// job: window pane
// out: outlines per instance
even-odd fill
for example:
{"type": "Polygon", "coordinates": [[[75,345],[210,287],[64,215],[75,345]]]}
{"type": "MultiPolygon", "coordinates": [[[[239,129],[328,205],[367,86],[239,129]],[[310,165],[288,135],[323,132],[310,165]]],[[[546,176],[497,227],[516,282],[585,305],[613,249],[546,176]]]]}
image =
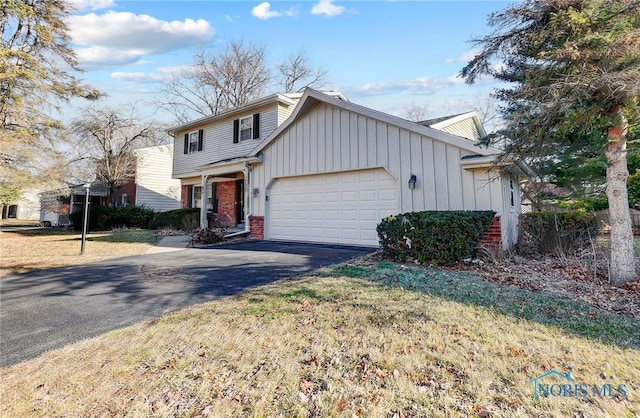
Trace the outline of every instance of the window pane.
{"type": "Polygon", "coordinates": [[[193,186],[193,207],[196,208],[201,208],[202,206],[202,187],[200,186],[193,186]]]}
{"type": "Polygon", "coordinates": [[[191,132],[189,135],[189,153],[197,152],[198,150],[198,133],[196,132],[191,132]]]}
{"type": "Polygon", "coordinates": [[[252,137],[252,133],[253,121],[252,117],[248,117],[240,120],[240,140],[244,140],[251,139],[252,137]]]}

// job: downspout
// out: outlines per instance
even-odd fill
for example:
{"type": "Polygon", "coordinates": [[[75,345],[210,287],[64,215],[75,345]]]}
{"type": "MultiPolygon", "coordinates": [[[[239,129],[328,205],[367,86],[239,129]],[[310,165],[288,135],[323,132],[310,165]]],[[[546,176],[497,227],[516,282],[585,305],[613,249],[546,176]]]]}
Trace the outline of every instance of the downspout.
{"type": "Polygon", "coordinates": [[[250,223],[249,218],[253,211],[252,204],[252,200],[249,196],[251,191],[252,176],[251,178],[252,166],[245,160],[244,165],[243,173],[245,178],[245,191],[244,195],[245,203],[244,207],[246,208],[245,213],[245,217],[244,221],[245,227],[243,231],[241,231],[226,235],[225,238],[238,236],[250,233],[250,223]]]}

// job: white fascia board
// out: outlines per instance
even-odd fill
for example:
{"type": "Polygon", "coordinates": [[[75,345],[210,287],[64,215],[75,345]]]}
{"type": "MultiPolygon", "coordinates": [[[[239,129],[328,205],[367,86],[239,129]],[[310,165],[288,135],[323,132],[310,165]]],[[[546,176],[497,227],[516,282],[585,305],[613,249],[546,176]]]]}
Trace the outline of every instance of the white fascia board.
{"type": "Polygon", "coordinates": [[[307,111],[311,107],[320,102],[324,102],[343,109],[405,129],[420,135],[434,139],[444,143],[456,146],[467,151],[483,155],[489,155],[500,154],[501,150],[491,147],[482,149],[476,146],[467,139],[415,123],[410,121],[350,102],[346,102],[327,95],[315,90],[307,89],[304,93],[290,117],[283,123],[254,149],[249,155],[256,155],[307,111]]]}
{"type": "Polygon", "coordinates": [[[258,108],[273,102],[279,102],[290,106],[296,104],[296,100],[281,94],[275,94],[250,102],[245,105],[223,111],[215,115],[208,116],[170,128],[166,132],[175,137],[176,132],[195,128],[196,127],[210,124],[218,120],[220,120],[236,114],[243,114],[253,109],[258,108]]]}

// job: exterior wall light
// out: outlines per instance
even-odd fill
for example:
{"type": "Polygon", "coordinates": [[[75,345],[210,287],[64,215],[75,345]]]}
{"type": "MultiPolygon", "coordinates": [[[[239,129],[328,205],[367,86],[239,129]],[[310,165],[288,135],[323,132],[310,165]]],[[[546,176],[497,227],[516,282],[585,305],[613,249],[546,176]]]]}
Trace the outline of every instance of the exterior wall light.
{"type": "Polygon", "coordinates": [[[408,185],[409,189],[415,189],[416,187],[417,176],[413,174],[411,174],[409,179],[408,181],[408,185]]]}

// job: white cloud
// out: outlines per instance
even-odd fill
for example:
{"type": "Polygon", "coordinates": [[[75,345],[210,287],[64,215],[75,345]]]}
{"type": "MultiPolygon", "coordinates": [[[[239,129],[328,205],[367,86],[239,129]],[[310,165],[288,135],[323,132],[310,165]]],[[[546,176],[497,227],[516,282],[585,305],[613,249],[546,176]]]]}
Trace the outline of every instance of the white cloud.
{"type": "Polygon", "coordinates": [[[174,66],[158,67],[155,73],[135,72],[114,72],[110,74],[110,78],[123,82],[128,82],[148,84],[151,83],[164,83],[169,81],[176,76],[192,73],[197,69],[191,65],[183,65],[181,66],[174,66]]]}
{"type": "Polygon", "coordinates": [[[315,15],[319,15],[334,16],[342,14],[345,10],[345,6],[337,6],[333,4],[333,0],[321,0],[311,8],[311,13],[315,15]]]}
{"type": "Polygon", "coordinates": [[[437,89],[435,80],[429,77],[421,77],[410,80],[394,81],[375,83],[368,83],[362,86],[362,92],[370,94],[385,94],[393,91],[405,94],[433,94],[437,89]]]}
{"type": "Polygon", "coordinates": [[[465,52],[458,56],[459,57],[451,58],[447,58],[444,62],[450,63],[454,63],[461,62],[466,63],[470,61],[477,56],[480,52],[479,50],[471,50],[466,52],[465,52]]]}
{"type": "Polygon", "coordinates": [[[284,11],[284,14],[289,17],[293,17],[298,15],[299,13],[298,9],[294,6],[284,11]]]}
{"type": "Polygon", "coordinates": [[[276,17],[282,16],[281,12],[271,10],[271,6],[269,2],[263,2],[256,6],[252,10],[252,15],[262,20],[267,20],[276,17]]]}
{"type": "Polygon", "coordinates": [[[112,0],[68,0],[69,3],[75,11],[94,10],[105,9],[113,7],[116,3],[112,0]]]}
{"type": "Polygon", "coordinates": [[[412,95],[431,95],[445,87],[455,85],[460,85],[464,84],[464,79],[460,78],[456,75],[443,78],[434,78],[426,76],[407,80],[392,81],[373,83],[367,83],[360,87],[355,89],[354,93],[364,95],[382,95],[389,94],[412,95]]]}
{"type": "Polygon", "coordinates": [[[79,16],[72,16],[69,21],[69,27],[73,42],[80,46],[76,51],[82,64],[88,67],[108,67],[140,61],[145,55],[156,54],[195,46],[210,40],[215,31],[207,21],[201,19],[197,20],[189,19],[182,21],[163,21],[148,15],[137,15],[127,12],[109,12],[99,15],[93,13],[79,16]]]}

